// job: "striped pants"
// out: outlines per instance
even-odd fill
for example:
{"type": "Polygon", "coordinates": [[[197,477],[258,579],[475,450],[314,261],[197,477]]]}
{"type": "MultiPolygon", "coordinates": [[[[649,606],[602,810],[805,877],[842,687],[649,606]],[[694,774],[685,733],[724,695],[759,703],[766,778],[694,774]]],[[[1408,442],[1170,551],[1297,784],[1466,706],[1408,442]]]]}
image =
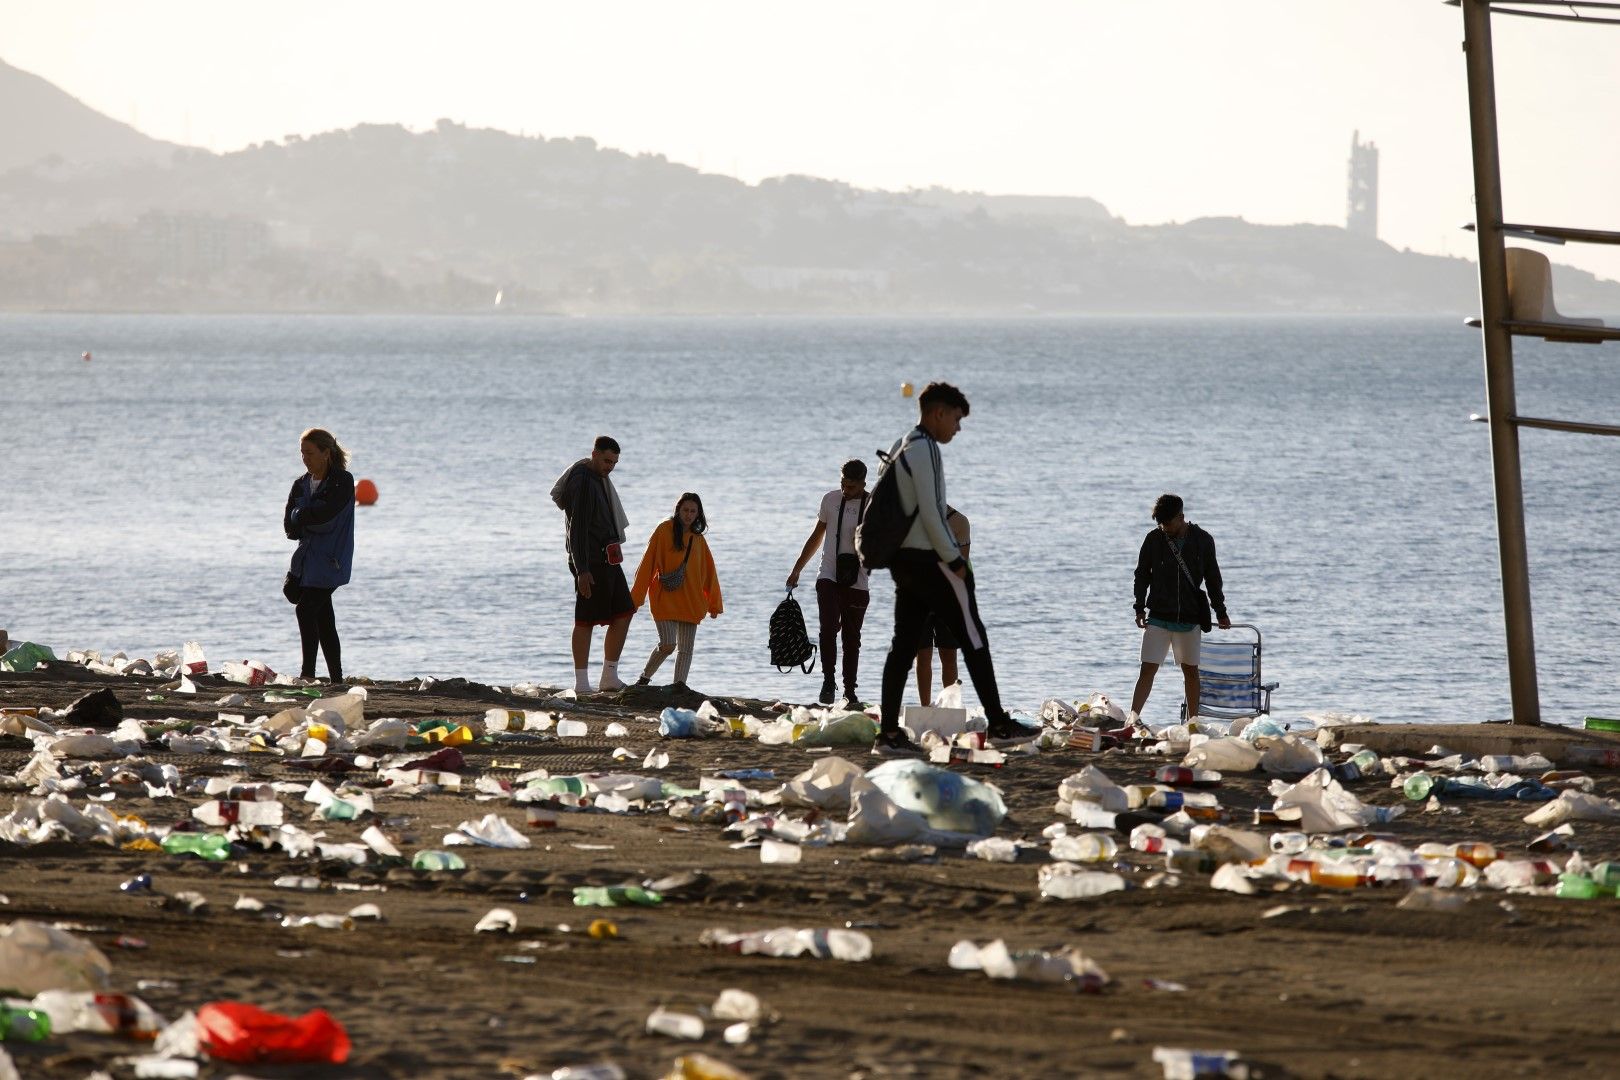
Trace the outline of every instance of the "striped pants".
{"type": "Polygon", "coordinates": [[[653,649],[642,675],[643,679],[650,679],[671,652],[677,652],[675,671],[675,682],[684,684],[689,674],[698,624],[673,620],[656,620],[661,642],[653,649]]]}

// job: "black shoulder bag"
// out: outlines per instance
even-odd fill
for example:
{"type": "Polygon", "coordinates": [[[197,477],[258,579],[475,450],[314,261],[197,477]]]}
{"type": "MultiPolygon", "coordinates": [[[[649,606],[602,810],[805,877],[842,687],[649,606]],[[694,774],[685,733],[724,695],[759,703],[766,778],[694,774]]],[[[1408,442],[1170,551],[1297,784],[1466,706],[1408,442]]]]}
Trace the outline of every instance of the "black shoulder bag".
{"type": "MultiPolygon", "coordinates": [[[[1202,632],[1209,633],[1212,628],[1211,606],[1203,589],[1194,581],[1186,564],[1171,538],[1166,534],[1165,540],[1177,562],[1182,574],[1193,588],[1199,609],[1199,622],[1202,632]]],[[[1188,536],[1192,536],[1189,529],[1188,536]]]]}

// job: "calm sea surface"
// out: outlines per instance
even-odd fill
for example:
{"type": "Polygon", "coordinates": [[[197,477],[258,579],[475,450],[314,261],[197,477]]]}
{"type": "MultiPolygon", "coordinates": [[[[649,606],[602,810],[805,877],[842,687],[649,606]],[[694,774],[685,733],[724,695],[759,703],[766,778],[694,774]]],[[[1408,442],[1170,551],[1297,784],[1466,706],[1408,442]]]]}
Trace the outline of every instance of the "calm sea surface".
{"type": "MultiPolygon", "coordinates": [[[[1131,573],[1155,495],[1174,490],[1218,541],[1232,617],[1261,626],[1278,716],[1335,708],[1388,720],[1467,721],[1506,716],[1508,697],[1486,429],[1466,419],[1484,407],[1478,336],[1453,320],[1223,319],[560,319],[313,317],[0,316],[0,623],[16,639],[145,655],[196,637],[214,662],[253,657],[295,672],[299,645],[292,611],[278,591],[290,552],[279,522],[304,426],[330,427],[382,499],[358,512],[355,580],[335,598],[348,673],[567,683],[572,599],[550,483],[604,431],[624,445],[616,480],[631,520],[630,569],[647,536],[684,489],[704,496],[727,612],[701,629],[691,683],[712,692],[813,697],[821,676],[781,675],[767,665],[766,624],[818,505],[846,456],[873,456],[914,422],[899,384],[949,378],[969,394],[974,410],[944,453],[951,501],[973,519],[981,604],[1008,704],[1032,710],[1045,696],[1130,695],[1139,645],[1131,614],[1131,573]]],[[[1620,663],[1620,441],[1529,431],[1523,442],[1543,713],[1563,723],[1615,707],[1620,663]]],[[[1611,350],[1518,342],[1521,412],[1614,422],[1620,375],[1611,350]]],[[[873,698],[892,620],[888,582],[875,579],[860,685],[873,698]]],[[[632,678],[657,637],[645,613],[633,623],[624,666],[632,678]]],[[[1180,698],[1167,674],[1147,713],[1168,720],[1180,698]]],[[[814,594],[798,591],[814,634],[814,594]]]]}

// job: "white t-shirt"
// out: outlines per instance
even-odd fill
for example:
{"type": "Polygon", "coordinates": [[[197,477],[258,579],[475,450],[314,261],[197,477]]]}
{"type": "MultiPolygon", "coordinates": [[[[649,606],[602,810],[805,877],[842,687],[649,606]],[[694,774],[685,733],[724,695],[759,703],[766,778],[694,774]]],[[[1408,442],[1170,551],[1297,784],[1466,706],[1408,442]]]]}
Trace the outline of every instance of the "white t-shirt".
{"type": "MultiPolygon", "coordinates": [[[[820,571],[817,579],[836,581],[836,552],[855,554],[855,529],[862,512],[863,499],[869,501],[870,492],[851,500],[843,500],[842,489],[834,489],[823,497],[817,519],[826,526],[820,571]],[[843,522],[840,536],[839,512],[843,504],[843,522]]],[[[862,590],[869,589],[866,570],[862,566],[852,587],[862,590]]]]}

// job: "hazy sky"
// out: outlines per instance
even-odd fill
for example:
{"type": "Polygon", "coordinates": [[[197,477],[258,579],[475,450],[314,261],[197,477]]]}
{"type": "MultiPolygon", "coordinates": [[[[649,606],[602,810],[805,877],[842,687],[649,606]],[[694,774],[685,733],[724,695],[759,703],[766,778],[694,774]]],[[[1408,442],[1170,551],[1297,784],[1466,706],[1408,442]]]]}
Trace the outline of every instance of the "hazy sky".
{"type": "MultiPolygon", "coordinates": [[[[1357,128],[1382,149],[1380,235],[1393,244],[1430,252],[1470,254],[1471,182],[1460,12],[1435,0],[1021,0],[1015,3],[942,0],[775,0],[419,3],[414,0],[286,0],[273,4],[206,0],[6,0],[0,11],[0,59],[45,77],[94,107],[158,137],[222,150],[371,121],[425,128],[438,118],[550,136],[589,135],[605,146],[649,152],[751,181],[795,171],[889,189],[936,185],[990,192],[1089,195],[1137,225],[1228,213],[1259,222],[1344,223],[1350,133],[1357,128]]],[[[1496,46],[1508,220],[1620,229],[1619,29],[1497,17],[1496,46]]],[[[1569,247],[1548,254],[1620,280],[1620,248],[1569,247]]]]}

